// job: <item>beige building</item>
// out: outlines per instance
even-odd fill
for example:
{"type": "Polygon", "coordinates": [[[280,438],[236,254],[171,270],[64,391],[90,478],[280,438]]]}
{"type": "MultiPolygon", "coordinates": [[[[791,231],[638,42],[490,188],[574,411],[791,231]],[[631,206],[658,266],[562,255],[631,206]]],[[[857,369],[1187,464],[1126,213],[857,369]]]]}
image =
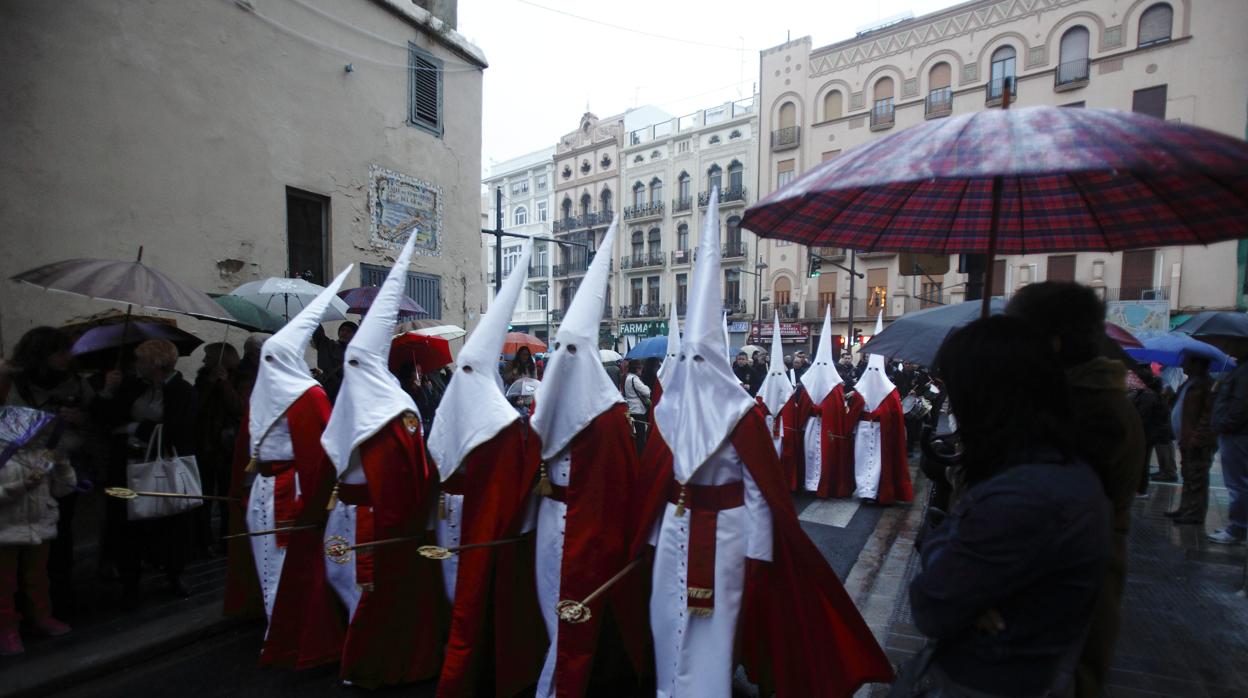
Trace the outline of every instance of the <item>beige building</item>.
{"type": "MultiPolygon", "coordinates": [[[[854,147],[924,121],[1000,106],[1004,82],[1012,80],[1016,106],[1048,105],[1131,110],[1243,137],[1248,120],[1248,47],[1242,39],[1248,24],[1248,5],[1239,0],[979,0],[858,34],[856,38],[815,49],[807,36],[761,52],[760,199],[798,175],[854,147]]],[[[1034,280],[1075,280],[1095,287],[1109,303],[1110,319],[1135,329],[1168,328],[1171,321],[1198,309],[1245,308],[1244,271],[1248,253],[1243,242],[1224,242],[1205,247],[1171,247],[1114,253],[1010,256],[996,259],[993,294],[1004,295],[1034,280]]],[[[866,276],[855,285],[855,326],[868,334],[879,308],[889,319],[929,304],[931,298],[954,303],[964,298],[966,275],[958,273],[955,256],[947,273],[915,274],[910,258],[892,253],[856,254],[855,268],[866,276]]],[[[826,304],[832,304],[839,334],[846,334],[850,275],[825,263],[819,278],[809,278],[806,247],[764,240],[759,249],[768,266],[767,288],[787,319],[816,325],[826,304]]],[[[827,249],[824,256],[849,264],[846,250],[827,249]]]]}
{"type": "MultiPolygon", "coordinates": [[[[6,135],[0,146],[0,207],[6,224],[0,238],[0,277],[42,264],[74,257],[129,259],[144,245],[144,262],[206,292],[223,292],[262,277],[300,275],[320,283],[351,262],[358,266],[346,285],[378,283],[410,230],[421,235],[407,290],[432,318],[469,327],[483,304],[478,211],[483,54],[454,31],[455,2],[393,0],[251,0],[247,2],[135,3],[120,0],[68,3],[17,0],[0,4],[1,124],[6,135]]],[[[109,309],[107,304],[5,283],[1,321],[6,349],[28,328],[109,309]]],[[[209,340],[223,329],[179,318],[179,323],[209,340]]]]}

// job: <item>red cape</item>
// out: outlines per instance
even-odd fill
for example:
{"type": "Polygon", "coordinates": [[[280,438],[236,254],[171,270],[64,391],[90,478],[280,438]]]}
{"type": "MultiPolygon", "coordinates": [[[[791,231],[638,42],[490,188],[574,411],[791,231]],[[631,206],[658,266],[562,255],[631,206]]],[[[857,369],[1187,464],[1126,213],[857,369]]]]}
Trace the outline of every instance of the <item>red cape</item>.
{"type": "MultiPolygon", "coordinates": [[[[599,416],[571,440],[571,478],[566,491],[567,509],[559,599],[583,600],[628,563],[630,522],[637,510],[630,505],[640,470],[625,405],[619,403],[599,416]]],[[[594,669],[599,669],[597,680],[622,680],[617,676],[602,676],[620,665],[617,657],[594,656],[623,646],[631,661],[635,676],[641,676],[648,659],[647,586],[639,575],[631,574],[590,605],[591,620],[579,624],[563,623],[559,625],[555,681],[556,694],[560,698],[585,695],[594,669]],[[618,638],[599,635],[604,632],[618,632],[618,638]]]]}
{"type": "MultiPolygon", "coordinates": [[[[522,542],[467,550],[460,552],[449,638],[437,693],[441,697],[479,695],[483,689],[477,684],[481,678],[493,675],[494,696],[511,696],[536,683],[541,670],[547,644],[544,624],[537,604],[532,536],[522,542]]],[[[530,500],[540,459],[540,444],[524,421],[517,421],[467,455],[457,473],[465,479],[460,545],[480,543],[516,536],[530,500]]],[[[438,564],[424,563],[440,573],[438,564]]]]}
{"type": "Polygon", "coordinates": [[[819,406],[814,405],[805,389],[798,390],[799,400],[796,419],[797,451],[799,480],[796,484],[802,486],[805,468],[816,467],[820,468],[820,483],[815,494],[821,498],[846,498],[852,496],[856,487],[854,476],[854,433],[858,415],[852,414],[846,404],[843,384],[838,384],[828,394],[819,406]],[[815,416],[820,416],[822,425],[821,444],[821,464],[806,463],[805,444],[805,433],[809,420],[815,416]]]}
{"type": "MultiPolygon", "coordinates": [[[[223,612],[227,616],[248,619],[265,619],[265,609],[249,538],[243,537],[230,539],[227,544],[227,572],[223,612]]],[[[237,499],[228,506],[228,531],[230,535],[246,533],[245,511],[250,492],[247,486],[246,468],[250,460],[249,412],[245,411],[235,441],[232,459],[228,496],[237,499]]]]}
{"type": "MultiPolygon", "coordinates": [[[[416,553],[420,540],[372,548],[373,590],[363,592],[348,630],[342,656],[341,677],[365,688],[430,679],[437,674],[442,647],[438,603],[442,588],[438,567],[416,553]]],[[[360,445],[359,450],[373,512],[373,540],[423,535],[438,475],[427,464],[421,432],[408,432],[400,415],[360,445]]]]}
{"type": "Polygon", "coordinates": [[[286,552],[267,636],[260,657],[260,665],[300,669],[338,661],[341,656],[345,629],[345,612],[328,583],[322,541],[327,514],[326,506],[337,478],[336,470],[321,446],[320,437],[330,417],[331,405],[323,389],[315,385],[295,401],[286,412],[293,446],[295,475],[302,495],[296,504],[299,508],[293,526],[317,525],[317,528],[293,532],[286,538],[286,552]]]}
{"type": "Polygon", "coordinates": [[[877,418],[881,426],[881,470],[877,501],[882,504],[913,501],[914,496],[909,471],[904,416],[898,391],[894,390],[872,411],[866,411],[864,399],[857,392],[851,396],[848,408],[850,422],[855,430],[858,423],[865,415],[877,418]]]}
{"type": "MultiPolygon", "coordinates": [[[[891,682],[894,676],[888,660],[830,566],[802,530],[760,409],[747,412],[729,438],[758,486],[772,514],[773,530],[772,562],[746,559],[746,582],[736,640],[738,658],[764,695],[773,690],[778,698],[848,697],[866,682],[891,682]]],[[[634,541],[634,555],[639,555],[646,549],[653,524],[664,513],[673,474],[671,452],[665,447],[643,463],[644,518],[634,541]]]]}
{"type": "MultiPolygon", "coordinates": [[[[804,468],[805,458],[803,433],[797,428],[798,420],[801,415],[803,390],[796,390],[779,410],[781,447],[779,458],[784,479],[791,491],[796,491],[800,485],[798,475],[804,468]]],[[[771,414],[761,397],[756,397],[756,402],[765,415],[771,414]]],[[[771,434],[775,433],[774,420],[771,434]]],[[[805,402],[809,403],[808,397],[805,402]]]]}

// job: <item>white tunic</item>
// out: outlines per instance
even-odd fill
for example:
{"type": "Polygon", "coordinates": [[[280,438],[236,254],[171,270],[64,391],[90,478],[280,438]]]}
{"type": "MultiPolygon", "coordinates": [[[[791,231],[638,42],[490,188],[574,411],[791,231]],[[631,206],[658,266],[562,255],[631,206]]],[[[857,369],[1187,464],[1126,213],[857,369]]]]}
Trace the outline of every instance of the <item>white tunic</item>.
{"type": "MultiPolygon", "coordinates": [[[[434,525],[429,528],[435,529],[437,545],[446,548],[458,547],[461,543],[464,494],[442,494],[447,518],[439,518],[439,513],[436,509],[430,514],[434,519],[434,525]]],[[[440,562],[445,591],[448,602],[454,604],[459,555],[452,555],[440,562]]]]}
{"type": "MultiPolygon", "coordinates": [[[[356,584],[356,551],[352,551],[340,558],[332,558],[327,555],[325,561],[328,581],[348,610],[348,619],[352,618],[360,600],[362,591],[356,584]]],[[[325,528],[325,543],[350,546],[356,544],[356,505],[347,504],[340,499],[330,514],[325,528]]],[[[352,454],[350,465],[341,478],[342,482],[349,484],[365,484],[366,480],[357,450],[352,454]]]]}
{"type": "Polygon", "coordinates": [[[656,546],[650,616],[655,647],[657,696],[731,696],[735,632],[744,590],[745,558],[771,561],[772,547],[772,526],[771,513],[758,488],[731,443],[726,443],[690,478],[691,485],[720,485],[745,480],[745,506],[718,512],[716,534],[714,608],[712,616],[691,616],[687,609],[687,577],[690,515],[675,516],[675,505],[668,502],[650,540],[656,546]]]}
{"type": "Polygon", "coordinates": [[[805,460],[806,464],[804,489],[813,492],[818,490],[821,481],[822,467],[822,450],[823,438],[821,417],[815,415],[808,420],[804,436],[805,460]]]}
{"type": "MultiPolygon", "coordinates": [[[[266,615],[270,620],[280,580],[286,549],[277,545],[277,536],[273,534],[249,537],[259,579],[266,615]]],[[[245,519],[246,526],[249,532],[270,530],[277,527],[274,505],[275,478],[257,474],[252,483],[245,519]]],[[[264,462],[288,462],[294,459],[293,449],[287,417],[282,416],[274,424],[260,445],[257,456],[258,460],[264,462]]]]}
{"type": "Polygon", "coordinates": [[[775,420],[781,418],[768,414],[765,417],[766,426],[770,434],[781,434],[777,436],[773,435],[772,439],[777,455],[780,455],[782,450],[783,424],[778,432],[774,430],[775,420]]]}
{"type": "MultiPolygon", "coordinates": [[[[537,686],[536,697],[543,698],[555,695],[555,674],[559,623],[555,608],[560,599],[562,561],[566,524],[567,504],[548,497],[542,497],[538,506],[535,561],[536,586],[540,608],[550,641],[549,648],[537,686]]],[[[547,463],[547,476],[553,484],[566,487],[570,482],[571,450],[566,448],[547,463]]]]}
{"type": "Polygon", "coordinates": [[[856,436],[854,448],[855,464],[856,497],[873,499],[877,498],[882,468],[882,450],[881,427],[879,422],[860,421],[856,429],[856,436]]]}

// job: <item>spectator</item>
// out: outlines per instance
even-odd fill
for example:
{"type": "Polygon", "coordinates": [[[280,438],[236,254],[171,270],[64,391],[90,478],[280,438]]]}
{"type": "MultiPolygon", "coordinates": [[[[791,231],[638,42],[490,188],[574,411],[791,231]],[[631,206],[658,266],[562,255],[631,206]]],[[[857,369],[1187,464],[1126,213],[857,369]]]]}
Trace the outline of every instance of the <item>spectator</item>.
{"type": "Polygon", "coordinates": [[[249,405],[250,397],[258,371],[261,352],[264,343],[271,335],[267,333],[253,333],[246,338],[243,347],[243,355],[234,373],[236,388],[243,405],[249,405]]]}
{"type": "MultiPolygon", "coordinates": [[[[62,330],[49,327],[36,327],[22,336],[15,347],[11,365],[0,362],[0,404],[31,407],[60,416],[63,430],[58,442],[58,450],[68,458],[77,478],[85,479],[90,470],[89,444],[95,435],[89,413],[95,394],[89,384],[73,370],[70,351],[72,343],[62,330]]],[[[79,494],[76,489],[56,488],[55,496],[57,507],[56,530],[47,553],[47,573],[54,616],[68,619],[73,617],[74,522],[79,494]]]]}
{"type": "Polygon", "coordinates": [[[1179,389],[1171,417],[1173,430],[1178,438],[1183,483],[1179,506],[1176,510],[1166,513],[1176,524],[1204,524],[1207,512],[1209,493],[1209,473],[1218,438],[1210,425],[1214,402],[1214,388],[1207,358],[1190,355],[1184,355],[1183,368],[1187,378],[1179,389]]]}
{"type": "MultiPolygon", "coordinates": [[[[229,470],[233,455],[235,438],[246,406],[240,394],[237,371],[241,361],[236,349],[225,343],[215,343],[204,346],[203,362],[197,373],[194,386],[199,401],[196,426],[196,458],[199,468],[204,494],[223,496],[228,493],[230,474],[229,470]]],[[[226,533],[229,511],[228,502],[205,501],[194,513],[196,546],[203,548],[215,547],[226,533]],[[213,504],[218,504],[220,533],[214,536],[211,530],[213,504]]]]}
{"type": "Polygon", "coordinates": [[[747,390],[751,380],[752,372],[752,367],[745,352],[742,351],[737,353],[732,368],[734,374],[737,380],[741,385],[743,389],[747,390]]]}
{"type": "Polygon", "coordinates": [[[628,366],[628,373],[625,378],[623,392],[632,425],[638,457],[643,453],[648,434],[651,399],[651,389],[645,384],[640,375],[642,364],[637,361],[631,361],[628,366]]]}
{"type": "Polygon", "coordinates": [[[794,355],[793,365],[794,381],[795,385],[800,382],[801,377],[806,371],[809,365],[807,352],[803,351],[799,351],[794,355]]]}
{"type": "Polygon", "coordinates": [[[1223,478],[1229,494],[1228,526],[1209,535],[1211,541],[1226,544],[1243,543],[1248,535],[1248,351],[1243,351],[1242,340],[1241,345],[1233,348],[1239,362],[1233,372],[1222,380],[1216,395],[1211,420],[1211,426],[1217,435],[1221,458],[1223,478]]]}
{"type": "Polygon", "coordinates": [[[403,390],[411,396],[416,405],[422,421],[424,433],[426,437],[432,427],[437,402],[432,380],[428,375],[423,373],[419,365],[413,362],[408,362],[401,367],[396,375],[403,390]]]}
{"type": "Polygon", "coordinates": [[[58,507],[54,497],[66,495],[73,490],[76,480],[74,471],[63,451],[45,450],[55,437],[47,434],[55,428],[47,425],[33,435],[26,433],[6,434],[4,454],[0,454],[0,657],[20,654],[25,650],[19,632],[19,622],[24,618],[31,632],[39,635],[54,636],[70,633],[70,627],[55,618],[52,611],[47,570],[51,544],[57,533],[58,507]],[[19,612],[17,602],[19,592],[23,598],[23,610],[19,612]]]}
{"type": "Polygon", "coordinates": [[[507,386],[521,378],[535,378],[537,374],[536,365],[531,350],[527,347],[520,347],[515,354],[507,369],[506,375],[504,377],[507,386]]]}
{"type": "MultiPolygon", "coordinates": [[[[1102,357],[1099,352],[1104,341],[1104,305],[1090,288],[1071,282],[1044,282],[1027,285],[1012,296],[1006,311],[1028,322],[1053,347],[1066,374],[1073,441],[1079,449],[1079,455],[1093,468],[1112,507],[1113,557],[1097,601],[1076,676],[1078,695],[1101,695],[1113,656],[1119,622],[1119,609],[1127,564],[1127,537],[1144,449],[1143,427],[1126,393],[1125,366],[1120,362],[1102,357]]],[[[952,390],[951,380],[946,378],[946,385],[952,390]]]]}
{"type": "Polygon", "coordinates": [[[312,344],[317,353],[317,369],[314,375],[324,388],[330,400],[335,400],[342,380],[343,365],[346,348],[358,329],[358,324],[347,320],[338,326],[336,341],[330,340],[321,326],[316,327],[312,339],[312,344]]]}
{"type": "Polygon", "coordinates": [[[751,396],[755,396],[767,375],[768,369],[768,355],[766,351],[759,350],[754,352],[752,359],[750,377],[748,388],[751,396]]]}
{"type": "MultiPolygon", "coordinates": [[[[173,344],[164,340],[148,340],[135,348],[134,377],[125,378],[119,370],[108,373],[98,401],[102,413],[112,417],[113,448],[110,452],[110,485],[127,487],[126,467],[129,459],[143,460],[155,426],[162,425],[165,455],[194,455],[196,450],[196,415],[198,402],[194,389],[176,369],[177,351],[173,344]]],[[[169,588],[176,597],[187,598],[189,593],[181,578],[189,545],[193,511],[164,518],[142,521],[127,521],[122,501],[122,509],[109,523],[121,529],[120,565],[123,588],[122,607],[133,608],[140,602],[139,585],[145,553],[163,564],[169,588]]]]}
{"type": "Polygon", "coordinates": [[[661,360],[656,357],[651,357],[644,360],[641,376],[643,382],[649,389],[653,390],[658,383],[658,371],[661,366],[661,360]]]}
{"type": "Polygon", "coordinates": [[[622,388],[622,373],[618,362],[603,362],[604,368],[610,378],[613,385],[620,389],[622,388]]]}
{"type": "Polygon", "coordinates": [[[1157,391],[1158,383],[1152,375],[1146,372],[1142,375],[1134,371],[1127,371],[1128,394],[1141,419],[1145,435],[1145,451],[1141,466],[1141,475],[1137,493],[1142,496],[1147,496],[1149,481],[1177,482],[1172,443],[1174,438],[1169,411],[1165,400],[1157,391]],[[1150,478],[1151,455],[1156,451],[1160,472],[1150,478]]]}
{"type": "MultiPolygon", "coordinates": [[[[916,627],[934,641],[924,653],[931,663],[922,677],[935,695],[1046,695],[1065,686],[1110,558],[1110,508],[1096,476],[1067,446],[1070,427],[1062,369],[1050,349],[1017,318],[999,316],[976,321],[950,335],[939,352],[936,366],[949,387],[951,406],[958,419],[964,448],[963,469],[969,489],[942,523],[928,534],[920,549],[923,568],[908,590],[916,627]]],[[[918,683],[918,663],[901,681],[912,686],[918,683]]]]}

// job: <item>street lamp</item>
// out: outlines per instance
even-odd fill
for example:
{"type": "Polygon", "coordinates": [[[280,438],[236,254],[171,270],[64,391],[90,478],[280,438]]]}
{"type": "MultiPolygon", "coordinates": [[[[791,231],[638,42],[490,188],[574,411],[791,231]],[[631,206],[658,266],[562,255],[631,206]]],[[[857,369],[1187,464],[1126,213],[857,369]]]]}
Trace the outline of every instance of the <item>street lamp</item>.
{"type": "Polygon", "coordinates": [[[762,271],[770,266],[762,261],[760,256],[754,266],[755,271],[750,271],[746,269],[737,269],[735,272],[751,274],[756,277],[756,292],[755,296],[756,300],[755,305],[754,322],[756,332],[757,326],[760,321],[761,307],[762,300],[761,291],[761,287],[762,271]]]}

